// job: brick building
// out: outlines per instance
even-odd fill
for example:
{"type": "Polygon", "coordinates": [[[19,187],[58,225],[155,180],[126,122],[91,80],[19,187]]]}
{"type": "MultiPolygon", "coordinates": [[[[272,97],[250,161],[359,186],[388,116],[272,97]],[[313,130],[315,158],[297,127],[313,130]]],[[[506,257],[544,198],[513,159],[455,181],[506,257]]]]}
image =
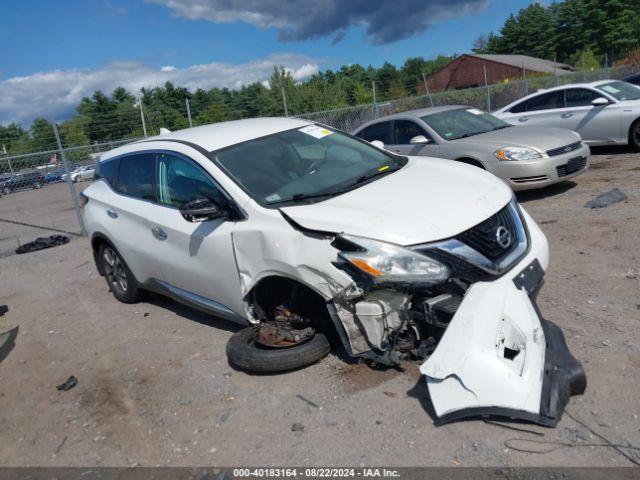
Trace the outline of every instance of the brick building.
{"type": "MultiPolygon", "coordinates": [[[[429,89],[433,91],[477,87],[485,84],[484,70],[486,67],[487,80],[489,84],[496,83],[508,78],[521,78],[524,73],[528,76],[539,75],[553,75],[556,71],[558,75],[564,75],[572,71],[572,67],[569,65],[523,55],[463,54],[432,75],[427,78],[429,89]]],[[[420,90],[424,91],[424,84],[420,90]]]]}

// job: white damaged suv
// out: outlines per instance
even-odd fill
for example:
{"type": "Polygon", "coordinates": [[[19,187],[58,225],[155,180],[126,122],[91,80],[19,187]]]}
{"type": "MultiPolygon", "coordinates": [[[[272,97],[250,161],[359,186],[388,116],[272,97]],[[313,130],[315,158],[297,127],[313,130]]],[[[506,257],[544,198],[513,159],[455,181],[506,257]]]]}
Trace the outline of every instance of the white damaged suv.
{"type": "Polygon", "coordinates": [[[339,131],[303,120],[267,118],[220,123],[166,134],[120,147],[103,155],[93,183],[83,191],[84,215],[98,269],[119,301],[136,302],[146,290],[159,293],[212,314],[247,326],[232,336],[226,349],[232,365],[246,370],[269,372],[298,368],[317,361],[330,351],[329,338],[337,339],[349,354],[390,366],[411,359],[420,361],[437,424],[471,416],[497,415],[555,426],[570,395],[583,393],[587,383],[583,369],[571,355],[559,328],[542,317],[534,301],[548,263],[548,242],[537,224],[518,204],[508,186],[489,173],[464,164],[396,155],[339,131]]]}

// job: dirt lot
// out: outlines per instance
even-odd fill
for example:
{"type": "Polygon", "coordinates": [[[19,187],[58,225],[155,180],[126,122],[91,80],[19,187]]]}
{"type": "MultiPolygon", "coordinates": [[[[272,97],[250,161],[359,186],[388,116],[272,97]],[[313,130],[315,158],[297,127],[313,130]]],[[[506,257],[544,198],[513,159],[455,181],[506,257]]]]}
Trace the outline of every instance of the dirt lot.
{"type": "Polygon", "coordinates": [[[630,466],[630,461],[609,447],[559,448],[547,454],[522,453],[511,447],[551,450],[555,445],[508,443],[511,438],[579,444],[604,442],[593,431],[618,444],[640,445],[640,252],[640,155],[620,150],[595,151],[592,169],[571,183],[518,197],[546,231],[551,244],[551,265],[538,301],[544,314],[564,329],[570,348],[588,372],[587,394],[571,399],[567,412],[581,423],[566,415],[555,430],[526,424],[510,424],[528,431],[514,431],[476,419],[436,428],[421,405],[426,390],[415,365],[409,364],[404,371],[377,371],[360,364],[349,364],[334,355],[307,369],[278,376],[252,376],[230,369],[225,356],[225,343],[236,327],[159,298],[135,306],[116,303],[95,270],[85,238],[47,251],[0,259],[0,304],[7,303],[11,311],[0,319],[0,332],[19,326],[15,348],[0,365],[0,465],[370,465],[495,465],[630,466]],[[595,211],[583,207],[592,196],[617,186],[629,196],[628,201],[595,211]],[[74,389],[61,393],[54,387],[73,374],[80,381],[74,389]]]}

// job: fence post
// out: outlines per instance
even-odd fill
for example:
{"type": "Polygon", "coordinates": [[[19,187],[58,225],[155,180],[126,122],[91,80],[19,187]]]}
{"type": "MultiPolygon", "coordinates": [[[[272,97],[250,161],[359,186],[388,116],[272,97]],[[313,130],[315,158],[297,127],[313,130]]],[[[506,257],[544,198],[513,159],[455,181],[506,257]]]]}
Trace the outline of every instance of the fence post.
{"type": "Polygon", "coordinates": [[[490,88],[488,84],[487,76],[486,67],[487,66],[483,65],[484,75],[486,90],[486,96],[487,112],[491,112],[490,88]]]}
{"type": "Polygon", "coordinates": [[[422,73],[422,76],[425,87],[426,94],[428,95],[430,102],[431,107],[435,106],[429,89],[427,80],[425,74],[426,73],[422,73]]]}
{"type": "Polygon", "coordinates": [[[61,160],[62,160],[65,171],[65,180],[70,191],[74,207],[80,228],[81,235],[86,235],[86,231],[82,215],[80,209],[75,187],[71,180],[70,170],[69,167],[65,152],[62,145],[56,122],[52,121],[53,128],[61,160]]]}
{"type": "Polygon", "coordinates": [[[554,57],[554,73],[556,82],[556,86],[560,85],[559,84],[558,70],[557,68],[556,61],[556,57],[554,57]]]}
{"type": "Polygon", "coordinates": [[[144,114],[143,109],[142,97],[138,95],[138,105],[140,109],[141,121],[143,129],[143,134],[146,139],[147,136],[147,132],[144,114]]]}
{"type": "Polygon", "coordinates": [[[378,109],[376,97],[376,92],[375,81],[372,81],[373,100],[374,112],[375,118],[378,118],[378,109]]]}
{"type": "Polygon", "coordinates": [[[191,114],[190,109],[189,101],[188,98],[185,98],[186,107],[188,119],[189,127],[191,128],[193,127],[191,114]]]}
{"type": "Polygon", "coordinates": [[[288,110],[285,92],[284,86],[281,86],[281,90],[284,108],[285,116],[288,117],[288,110]]]}
{"type": "Polygon", "coordinates": [[[524,88],[525,92],[525,96],[529,95],[528,94],[528,81],[526,75],[526,68],[524,64],[524,62],[522,66],[523,76],[524,88]]]}

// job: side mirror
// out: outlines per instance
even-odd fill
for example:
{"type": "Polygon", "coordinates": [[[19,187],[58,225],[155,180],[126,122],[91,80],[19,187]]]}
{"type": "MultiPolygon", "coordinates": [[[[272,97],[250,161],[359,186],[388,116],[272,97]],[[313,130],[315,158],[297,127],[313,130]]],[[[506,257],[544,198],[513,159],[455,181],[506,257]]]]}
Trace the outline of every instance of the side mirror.
{"type": "Polygon", "coordinates": [[[608,105],[610,102],[606,98],[602,97],[597,97],[599,98],[596,98],[591,102],[592,106],[596,107],[608,105]]]}
{"type": "Polygon", "coordinates": [[[383,142],[378,140],[374,140],[370,142],[368,143],[370,143],[374,146],[380,149],[384,149],[385,146],[383,142]]]}
{"type": "Polygon", "coordinates": [[[180,206],[179,210],[184,219],[193,223],[201,222],[226,217],[227,213],[214,201],[206,198],[200,198],[188,202],[180,206]]]}
{"type": "Polygon", "coordinates": [[[417,135],[419,136],[415,136],[410,140],[410,144],[426,144],[430,143],[430,140],[423,135],[417,135]]]}

